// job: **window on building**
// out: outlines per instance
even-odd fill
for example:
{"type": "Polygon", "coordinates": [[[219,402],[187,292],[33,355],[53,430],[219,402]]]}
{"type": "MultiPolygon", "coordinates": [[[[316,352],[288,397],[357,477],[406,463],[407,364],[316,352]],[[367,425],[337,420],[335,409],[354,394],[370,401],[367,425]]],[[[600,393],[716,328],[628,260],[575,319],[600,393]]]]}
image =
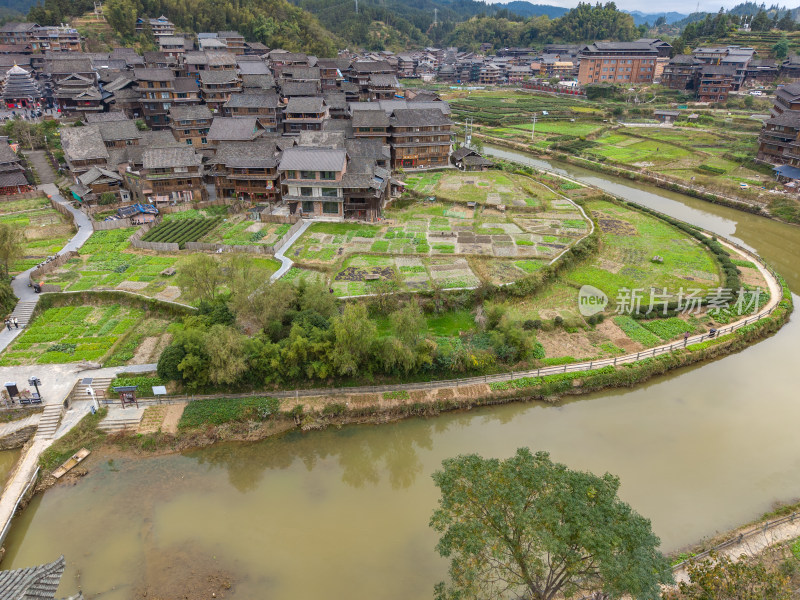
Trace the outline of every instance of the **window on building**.
{"type": "Polygon", "coordinates": [[[188,145],[192,145],[192,143],[193,143],[191,138],[187,139],[186,140],[186,144],[188,145]]]}
{"type": "Polygon", "coordinates": [[[336,188],[322,188],[322,196],[327,197],[338,197],[338,189],[336,188]]]}
{"type": "Polygon", "coordinates": [[[300,195],[303,196],[309,197],[313,196],[313,188],[309,187],[301,187],[300,190],[300,195]]]}
{"type": "Polygon", "coordinates": [[[323,214],[339,214],[339,203],[335,202],[323,202],[322,204],[323,214]]]}
{"type": "Polygon", "coordinates": [[[314,202],[310,201],[304,201],[301,203],[302,209],[303,213],[314,213],[314,202]]]}
{"type": "Polygon", "coordinates": [[[314,171],[300,171],[300,178],[303,179],[316,179],[316,172],[314,171]]]}
{"type": "Polygon", "coordinates": [[[207,144],[207,138],[203,137],[202,139],[201,137],[201,143],[203,144],[207,144]]]}

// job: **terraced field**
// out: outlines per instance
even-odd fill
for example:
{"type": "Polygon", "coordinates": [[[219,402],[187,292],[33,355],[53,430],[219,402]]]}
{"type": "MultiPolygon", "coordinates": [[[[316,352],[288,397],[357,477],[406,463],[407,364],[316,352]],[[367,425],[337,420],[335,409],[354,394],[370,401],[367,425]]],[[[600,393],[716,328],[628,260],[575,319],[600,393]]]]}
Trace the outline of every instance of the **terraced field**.
{"type": "Polygon", "coordinates": [[[418,192],[438,198],[434,201],[401,200],[402,208],[390,208],[385,212],[386,219],[380,226],[349,223],[314,223],[286,253],[301,268],[313,268],[327,275],[331,287],[338,296],[362,295],[379,291],[474,287],[482,281],[503,284],[518,280],[547,264],[589,232],[589,224],[574,204],[535,181],[524,177],[497,172],[478,173],[436,172],[406,178],[418,192]]]}

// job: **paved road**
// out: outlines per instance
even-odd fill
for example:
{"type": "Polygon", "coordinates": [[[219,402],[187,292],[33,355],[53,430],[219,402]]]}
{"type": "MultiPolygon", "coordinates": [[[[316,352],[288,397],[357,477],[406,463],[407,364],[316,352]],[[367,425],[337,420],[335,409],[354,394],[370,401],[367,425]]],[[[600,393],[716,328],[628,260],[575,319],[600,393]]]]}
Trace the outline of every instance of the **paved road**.
{"type": "Polygon", "coordinates": [[[39,177],[40,183],[45,184],[54,183],[56,180],[56,174],[53,170],[47,154],[44,150],[28,151],[26,152],[23,148],[23,152],[30,162],[33,169],[35,170],[39,177]]]}
{"type": "Polygon", "coordinates": [[[274,282],[285,274],[291,268],[294,263],[291,259],[285,256],[284,252],[289,250],[297,240],[308,228],[312,224],[313,220],[304,220],[302,225],[298,230],[280,250],[273,257],[281,261],[282,265],[270,278],[270,282],[274,282]]]}

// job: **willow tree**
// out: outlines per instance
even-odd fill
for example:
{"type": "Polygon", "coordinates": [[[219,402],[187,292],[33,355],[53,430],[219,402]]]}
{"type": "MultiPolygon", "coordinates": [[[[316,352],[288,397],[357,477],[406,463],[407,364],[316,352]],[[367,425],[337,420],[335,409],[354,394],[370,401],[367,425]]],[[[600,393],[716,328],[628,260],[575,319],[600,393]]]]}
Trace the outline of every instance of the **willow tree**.
{"type": "Polygon", "coordinates": [[[450,559],[450,582],[437,584],[436,597],[440,599],[472,599],[489,600],[505,598],[540,600],[595,594],[616,598],[626,595],[639,599],[655,600],[661,597],[659,585],[672,580],[669,564],[658,550],[659,540],[652,531],[650,523],[618,498],[619,479],[608,474],[601,477],[585,472],[575,471],[550,460],[549,454],[521,448],[508,460],[488,459],[472,454],[445,460],[433,478],[441,493],[439,507],[433,514],[430,525],[442,535],[436,549],[442,556],[450,559]]]}

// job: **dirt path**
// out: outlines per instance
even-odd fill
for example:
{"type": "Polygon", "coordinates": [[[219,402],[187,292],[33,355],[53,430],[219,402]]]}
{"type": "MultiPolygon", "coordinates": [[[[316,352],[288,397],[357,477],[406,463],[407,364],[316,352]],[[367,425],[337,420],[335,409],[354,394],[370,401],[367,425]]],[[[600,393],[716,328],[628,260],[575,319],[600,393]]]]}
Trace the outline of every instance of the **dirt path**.
{"type": "Polygon", "coordinates": [[[168,405],[161,428],[164,433],[174,434],[177,433],[178,428],[178,424],[185,408],[187,403],[184,402],[168,405]]]}

